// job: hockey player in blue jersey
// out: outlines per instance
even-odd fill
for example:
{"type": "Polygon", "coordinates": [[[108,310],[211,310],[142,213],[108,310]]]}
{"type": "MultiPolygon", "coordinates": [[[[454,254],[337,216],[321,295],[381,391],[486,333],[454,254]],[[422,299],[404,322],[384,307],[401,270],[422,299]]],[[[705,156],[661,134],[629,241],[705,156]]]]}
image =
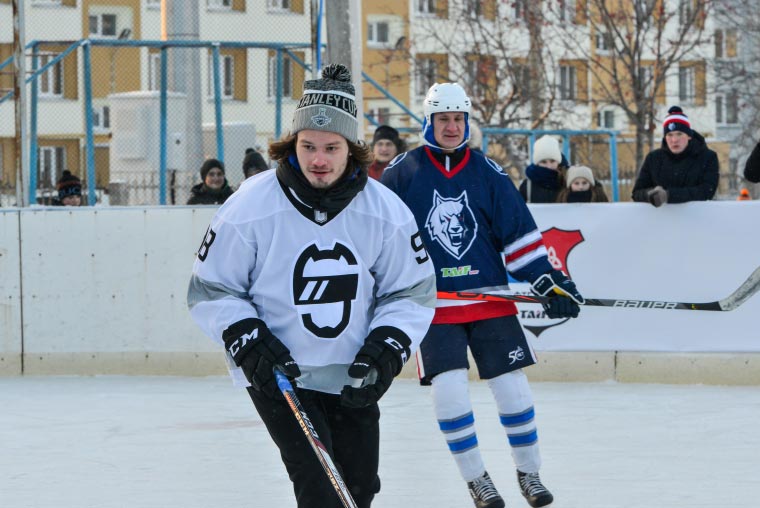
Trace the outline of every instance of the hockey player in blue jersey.
{"type": "MultiPolygon", "coordinates": [[[[552,297],[544,309],[550,318],[577,317],[583,300],[574,283],[549,263],[541,235],[527,206],[510,179],[495,162],[468,147],[470,100],[461,86],[455,83],[433,84],[424,101],[423,146],[395,157],[382,176],[382,182],[398,194],[412,210],[435,267],[438,291],[498,292],[507,289],[508,272],[518,280],[529,281],[536,293],[552,297]]],[[[539,470],[541,463],[531,390],[522,369],[535,363],[535,356],[519,324],[514,303],[439,300],[433,322],[417,354],[421,384],[432,384],[433,403],[439,426],[477,508],[501,508],[505,506],[486,470],[479,450],[468,386],[468,346],[482,379],[487,380],[497,405],[500,421],[506,432],[516,467],[519,488],[532,507],[547,506],[554,498],[540,480],[539,470]]]]}

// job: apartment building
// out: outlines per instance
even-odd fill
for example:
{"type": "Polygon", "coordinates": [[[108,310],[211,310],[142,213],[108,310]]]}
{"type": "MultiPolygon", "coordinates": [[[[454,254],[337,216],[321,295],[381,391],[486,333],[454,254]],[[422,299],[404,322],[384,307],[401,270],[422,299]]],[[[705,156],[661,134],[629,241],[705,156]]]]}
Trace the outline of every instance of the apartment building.
{"type": "MultiPolygon", "coordinates": [[[[125,39],[135,41],[157,41],[161,39],[160,0],[24,0],[26,42],[40,41],[35,54],[38,69],[80,39],[125,39]]],[[[38,77],[37,81],[39,161],[38,186],[44,188],[52,187],[64,168],[84,175],[84,81],[82,51],[78,48],[38,77]]],[[[262,42],[309,44],[311,40],[310,2],[306,0],[198,0],[199,40],[262,42]]],[[[160,52],[159,48],[93,46],[91,50],[93,110],[97,188],[107,188],[110,179],[109,156],[113,127],[111,120],[109,95],[132,92],[158,90],[160,81],[160,52]]],[[[260,143],[265,146],[275,129],[276,59],[274,50],[245,48],[221,48],[220,53],[220,72],[224,123],[252,123],[260,143]]],[[[15,184],[14,108],[12,100],[6,100],[0,107],[0,180],[6,191],[15,184]]],[[[289,118],[301,91],[305,73],[302,66],[285,55],[283,62],[283,118],[289,118]]],[[[211,48],[199,48],[202,121],[205,125],[215,121],[214,111],[211,48]]],[[[12,14],[10,0],[0,0],[0,63],[12,56],[12,14]]],[[[12,66],[6,66],[0,74],[0,98],[12,87],[12,66]]],[[[293,52],[300,61],[310,63],[310,52],[300,49],[293,52]]],[[[27,70],[34,65],[31,52],[27,52],[27,70]]]]}
{"type": "MultiPolygon", "coordinates": [[[[500,3],[495,0],[398,0],[391,2],[363,1],[365,27],[364,70],[421,118],[422,100],[430,84],[447,79],[463,83],[475,100],[482,125],[525,129],[535,127],[536,111],[550,111],[539,125],[547,129],[608,129],[618,131],[618,166],[621,177],[631,183],[638,169],[636,161],[636,127],[620,103],[633,96],[631,81],[614,77],[610,70],[621,65],[612,36],[593,0],[552,0],[532,4],[527,0],[500,3]],[[611,89],[620,88],[617,104],[611,89]],[[542,29],[535,30],[538,19],[542,29]]],[[[718,152],[724,177],[729,169],[729,144],[725,136],[726,96],[715,93],[716,35],[712,18],[697,11],[698,3],[693,0],[660,0],[641,4],[656,4],[662,8],[657,15],[667,16],[662,29],[663,41],[678,40],[680,25],[690,22],[699,41],[672,61],[664,73],[661,58],[671,55],[666,51],[642,50],[638,75],[654,105],[654,148],[658,147],[662,133],[660,124],[669,106],[678,103],[687,112],[695,129],[705,136],[711,148],[718,152]]],[[[376,90],[365,83],[365,112],[380,122],[399,127],[415,127],[419,124],[376,90]]],[[[606,136],[590,139],[574,138],[571,143],[572,159],[590,164],[602,174],[609,170],[609,148],[606,136]]],[[[630,30],[636,30],[636,2],[628,0],[617,3],[625,14],[616,21],[630,30]]],[[[732,32],[722,40],[727,52],[733,51],[732,32]]],[[[499,161],[508,166],[512,160],[496,150],[499,161]]],[[[627,200],[627,187],[620,197],[627,200]]],[[[655,21],[648,20],[650,30],[655,21]]]]}

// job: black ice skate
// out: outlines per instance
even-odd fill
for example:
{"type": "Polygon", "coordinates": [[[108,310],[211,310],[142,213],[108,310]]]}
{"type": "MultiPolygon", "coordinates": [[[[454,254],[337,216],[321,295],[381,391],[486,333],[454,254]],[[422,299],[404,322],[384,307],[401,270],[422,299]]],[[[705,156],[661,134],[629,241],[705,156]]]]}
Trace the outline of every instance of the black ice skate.
{"type": "Polygon", "coordinates": [[[553,496],[544,486],[541,482],[538,472],[530,473],[524,473],[518,470],[517,473],[518,482],[522,493],[530,505],[535,508],[544,507],[553,503],[553,496]]]}
{"type": "Polygon", "coordinates": [[[472,497],[476,508],[505,508],[505,503],[497,491],[488,473],[484,472],[482,476],[474,480],[467,483],[470,494],[472,497]]]}

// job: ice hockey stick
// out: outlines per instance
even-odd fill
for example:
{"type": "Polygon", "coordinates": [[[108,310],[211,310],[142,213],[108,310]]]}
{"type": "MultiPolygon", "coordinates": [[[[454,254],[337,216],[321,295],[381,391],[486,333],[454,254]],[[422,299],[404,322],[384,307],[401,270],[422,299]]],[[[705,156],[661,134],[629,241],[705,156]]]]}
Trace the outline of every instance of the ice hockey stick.
{"type": "Polygon", "coordinates": [[[274,372],[278,386],[307,438],[342,503],[345,508],[358,508],[347,487],[330,456],[312,424],[300,401],[296,395],[291,383],[285,375],[275,366],[274,372]]]}
{"type": "MultiPolygon", "coordinates": [[[[623,299],[602,299],[586,298],[584,305],[589,306],[632,308],[641,308],[673,310],[730,311],[736,309],[760,289],[760,267],[758,267],[732,294],[718,301],[699,303],[677,302],[649,300],[623,299]]],[[[459,300],[490,301],[497,302],[547,303],[550,297],[533,295],[511,294],[495,294],[468,292],[438,291],[436,296],[440,299],[459,300]]]]}

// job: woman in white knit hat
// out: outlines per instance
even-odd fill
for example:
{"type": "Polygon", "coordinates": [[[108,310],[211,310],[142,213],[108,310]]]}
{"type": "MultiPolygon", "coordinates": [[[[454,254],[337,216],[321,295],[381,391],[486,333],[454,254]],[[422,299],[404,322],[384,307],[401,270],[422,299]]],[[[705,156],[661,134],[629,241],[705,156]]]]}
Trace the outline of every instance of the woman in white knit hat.
{"type": "Polygon", "coordinates": [[[589,202],[609,202],[601,184],[594,177],[593,172],[589,167],[580,165],[574,165],[567,170],[566,181],[566,187],[560,191],[557,199],[557,203],[589,202]]]}
{"type": "Polygon", "coordinates": [[[555,203],[559,193],[565,186],[565,172],[569,164],[566,158],[561,152],[559,142],[555,137],[544,135],[535,142],[533,146],[532,163],[525,170],[525,178],[518,189],[527,203],[555,203]]]}

